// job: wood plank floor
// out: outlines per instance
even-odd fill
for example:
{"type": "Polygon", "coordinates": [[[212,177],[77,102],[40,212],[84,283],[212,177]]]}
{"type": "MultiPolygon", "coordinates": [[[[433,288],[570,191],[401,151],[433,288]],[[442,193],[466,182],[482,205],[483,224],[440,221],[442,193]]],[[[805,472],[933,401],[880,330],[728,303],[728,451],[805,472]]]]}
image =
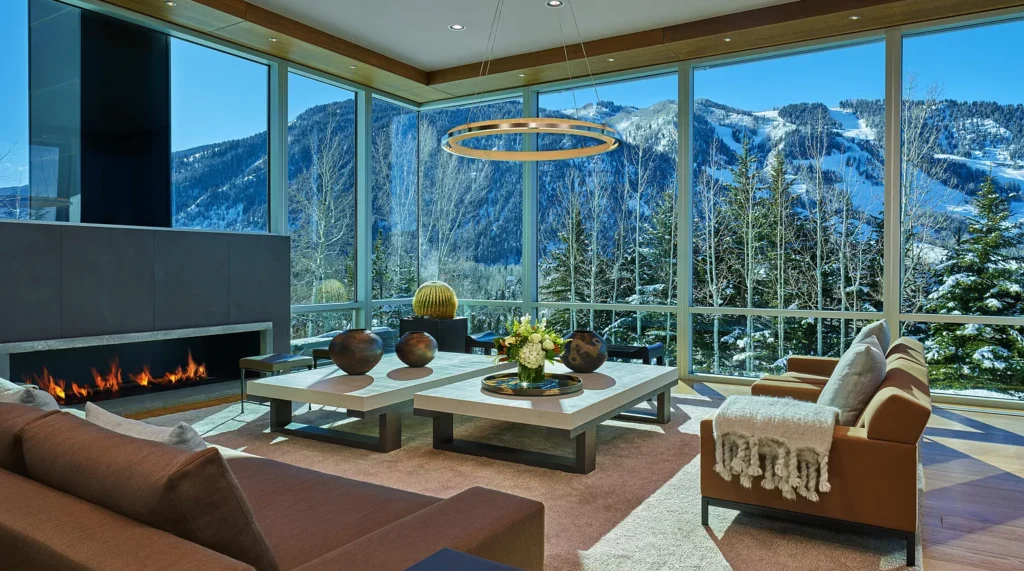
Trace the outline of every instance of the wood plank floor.
{"type": "MultiPolygon", "coordinates": [[[[1024,415],[985,412],[981,410],[942,407],[937,405],[923,439],[921,459],[924,466],[926,483],[922,521],[923,564],[926,571],[952,571],[974,569],[1005,571],[1024,569],[1024,415]]],[[[679,385],[677,392],[707,394],[708,390],[726,396],[732,394],[750,394],[746,386],[709,384],[679,385]]]]}

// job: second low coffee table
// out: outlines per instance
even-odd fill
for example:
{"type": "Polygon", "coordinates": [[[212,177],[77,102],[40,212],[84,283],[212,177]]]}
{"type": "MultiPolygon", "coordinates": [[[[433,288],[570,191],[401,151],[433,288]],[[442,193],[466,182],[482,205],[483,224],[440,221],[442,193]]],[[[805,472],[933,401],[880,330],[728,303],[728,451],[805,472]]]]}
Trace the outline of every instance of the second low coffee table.
{"type": "Polygon", "coordinates": [[[513,368],[509,363],[495,364],[492,357],[440,352],[426,368],[408,368],[393,354],[385,355],[377,366],[365,375],[348,375],[332,365],[312,370],[249,381],[247,394],[270,399],[270,419],[271,431],[382,452],[389,452],[401,447],[401,409],[410,407],[413,397],[417,392],[513,368]],[[307,425],[292,422],[292,401],[344,408],[350,417],[363,418],[378,417],[378,437],[307,425]]]}
{"type": "MultiPolygon", "coordinates": [[[[678,370],[674,367],[608,362],[595,373],[577,374],[583,381],[583,391],[559,396],[522,397],[501,395],[481,390],[483,376],[417,393],[414,398],[415,414],[433,418],[433,448],[571,472],[590,473],[596,467],[596,432],[598,424],[612,418],[667,424],[671,418],[671,390],[678,382],[678,370]],[[574,439],[575,456],[566,457],[479,442],[454,439],[453,415],[461,415],[545,427],[549,434],[574,439]],[[650,412],[630,411],[631,407],[650,399],[656,399],[656,409],[650,412]]],[[[551,373],[573,373],[561,364],[548,367],[551,373]]]]}

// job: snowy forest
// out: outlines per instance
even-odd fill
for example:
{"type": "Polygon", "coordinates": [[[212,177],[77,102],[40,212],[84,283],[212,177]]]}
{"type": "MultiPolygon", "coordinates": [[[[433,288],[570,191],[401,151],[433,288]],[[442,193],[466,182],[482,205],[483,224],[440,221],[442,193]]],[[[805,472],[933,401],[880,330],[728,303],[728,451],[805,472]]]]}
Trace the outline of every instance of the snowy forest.
{"type": "MultiPolygon", "coordinates": [[[[702,98],[695,102],[693,119],[692,290],[679,292],[677,247],[677,102],[669,100],[641,107],[605,100],[571,109],[544,109],[542,115],[607,122],[622,133],[622,148],[597,157],[538,163],[538,293],[551,321],[564,331],[594,329],[616,344],[667,343],[670,357],[676,353],[676,306],[692,298],[693,370],[716,374],[753,376],[783,369],[789,354],[839,355],[864,323],[879,317],[882,306],[883,214],[885,112],[883,100],[846,100],[833,106],[805,101],[772,109],[744,110],[702,98]],[[741,308],[805,310],[812,316],[746,315],[741,308]],[[561,308],[571,303],[634,306],[638,309],[561,308]],[[814,312],[841,312],[816,318],[814,312]]],[[[903,102],[900,204],[901,310],[906,314],[1005,317],[1022,315],[1024,276],[1021,183],[1024,179],[1024,106],[943,99],[941,85],[920,86],[908,75],[903,102]]],[[[421,282],[438,278],[452,284],[460,298],[514,302],[522,300],[522,164],[460,158],[440,150],[441,136],[452,126],[479,119],[520,115],[521,100],[417,112],[374,98],[372,114],[372,296],[376,300],[409,298],[421,282]]],[[[289,123],[289,225],[292,235],[292,303],[298,305],[350,302],[354,298],[355,196],[355,111],[353,98],[304,110],[289,123]]],[[[172,157],[175,227],[262,231],[267,225],[266,132],[249,137],[176,152],[172,157]]],[[[1021,397],[1024,393],[1024,329],[1016,325],[936,322],[925,318],[901,324],[903,332],[925,342],[935,389],[1021,397]]],[[[352,310],[295,315],[292,335],[305,337],[352,325],[352,310]]],[[[29,184],[0,187],[0,217],[48,217],[29,208],[29,184]]],[[[473,331],[498,331],[518,306],[464,306],[459,311],[471,315],[473,331]]],[[[374,324],[393,326],[410,311],[408,303],[375,307],[374,324]]],[[[542,136],[538,143],[545,150],[579,144],[567,136],[542,136]]],[[[512,137],[475,142],[485,148],[517,148],[522,142],[512,137]]]]}

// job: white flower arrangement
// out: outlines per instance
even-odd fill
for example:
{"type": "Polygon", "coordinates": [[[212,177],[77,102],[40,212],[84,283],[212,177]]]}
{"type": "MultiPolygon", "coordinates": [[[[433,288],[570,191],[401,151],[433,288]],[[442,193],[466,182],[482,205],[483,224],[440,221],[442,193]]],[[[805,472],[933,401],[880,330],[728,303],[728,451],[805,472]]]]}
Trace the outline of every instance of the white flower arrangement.
{"type": "Polygon", "coordinates": [[[525,367],[532,369],[540,368],[544,365],[545,361],[553,363],[556,356],[560,353],[565,342],[560,336],[553,331],[548,329],[546,318],[534,323],[529,315],[524,315],[519,320],[506,324],[510,334],[506,337],[497,339],[496,343],[499,355],[499,361],[509,361],[516,362],[525,367]]]}

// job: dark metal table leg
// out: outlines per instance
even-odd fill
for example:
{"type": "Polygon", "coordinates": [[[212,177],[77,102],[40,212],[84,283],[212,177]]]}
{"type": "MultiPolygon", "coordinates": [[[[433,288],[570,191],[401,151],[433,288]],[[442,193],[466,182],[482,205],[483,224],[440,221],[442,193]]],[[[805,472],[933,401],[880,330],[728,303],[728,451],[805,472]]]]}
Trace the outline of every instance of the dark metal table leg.
{"type": "Polygon", "coordinates": [[[390,452],[401,448],[401,425],[402,427],[401,414],[398,410],[380,414],[378,418],[379,432],[379,444],[381,452],[390,452]]]}
{"type": "Polygon", "coordinates": [[[663,424],[668,424],[671,420],[671,389],[669,388],[657,395],[657,405],[656,422],[663,424]]]}
{"type": "Polygon", "coordinates": [[[592,472],[596,466],[596,426],[592,426],[579,434],[575,437],[576,454],[575,452],[576,470],[579,473],[586,474],[592,472]]]}
{"type": "Polygon", "coordinates": [[[451,414],[442,414],[433,417],[433,447],[439,449],[446,445],[450,445],[454,442],[453,425],[454,416],[451,414]]]}
{"type": "Polygon", "coordinates": [[[245,370],[243,367],[240,371],[240,394],[241,412],[244,413],[244,406],[246,395],[245,374],[245,370]]]}
{"type": "Polygon", "coordinates": [[[277,399],[270,399],[270,426],[272,431],[279,431],[287,427],[292,421],[292,401],[277,399]]]}

